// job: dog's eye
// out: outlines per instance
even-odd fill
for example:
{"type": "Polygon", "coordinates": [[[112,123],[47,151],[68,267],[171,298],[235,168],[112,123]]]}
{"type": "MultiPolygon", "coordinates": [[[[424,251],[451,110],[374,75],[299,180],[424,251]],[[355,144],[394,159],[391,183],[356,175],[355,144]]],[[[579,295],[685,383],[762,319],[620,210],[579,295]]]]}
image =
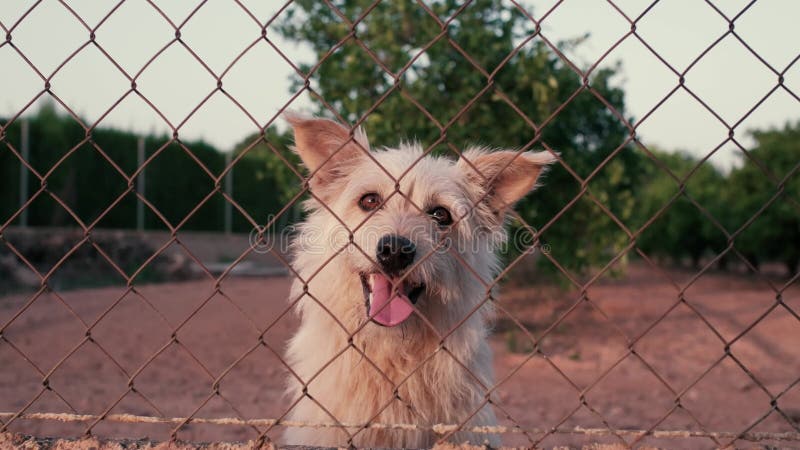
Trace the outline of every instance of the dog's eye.
{"type": "Polygon", "coordinates": [[[365,211],[372,211],[376,209],[380,206],[382,201],[380,196],[376,193],[367,193],[360,198],[358,204],[361,209],[365,211]]]}
{"type": "Polygon", "coordinates": [[[440,206],[432,209],[427,213],[441,226],[445,226],[449,225],[453,223],[453,219],[450,213],[446,208],[440,206]]]}

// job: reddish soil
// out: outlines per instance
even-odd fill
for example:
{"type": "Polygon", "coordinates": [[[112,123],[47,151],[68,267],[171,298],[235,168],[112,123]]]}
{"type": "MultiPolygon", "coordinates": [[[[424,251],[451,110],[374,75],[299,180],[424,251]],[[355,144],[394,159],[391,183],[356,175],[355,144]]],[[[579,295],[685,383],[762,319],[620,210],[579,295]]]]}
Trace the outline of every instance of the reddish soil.
{"type": "MultiPolygon", "coordinates": [[[[604,427],[644,429],[742,431],[766,415],[751,431],[798,431],[800,414],[800,321],[782,305],[773,308],[777,296],[770,284],[780,289],[785,281],[714,273],[705,275],[684,290],[685,303],[679,303],[679,291],[666,276],[685,287],[692,274],[675,270],[665,273],[634,265],[623,280],[602,280],[588,290],[586,302],[579,292],[550,288],[508,288],[502,293],[500,304],[540,340],[540,352],[529,357],[532,344],[505,312],[499,312],[493,343],[496,355],[498,415],[525,428],[604,427]],[[761,321],[741,337],[736,338],[768,310],[761,321]],[[733,342],[726,357],[725,342],[733,342]],[[769,404],[777,395],[776,410],[769,404]],[[681,407],[675,408],[678,393],[681,407]],[[566,312],[566,318],[552,326],[566,312]]],[[[170,416],[273,418],[284,412],[288,402],[281,395],[285,370],[275,353],[280,354],[297,321],[290,313],[277,320],[287,307],[288,278],[232,278],[222,283],[221,294],[213,295],[213,282],[197,281],[140,286],[130,293],[122,286],[39,295],[0,335],[0,412],[76,412],[80,414],[123,413],[170,416]],[[259,346],[257,332],[275,321],[259,346]],[[219,396],[213,393],[217,378],[219,396]],[[174,329],[177,343],[170,343],[174,329]]],[[[172,425],[99,422],[91,432],[102,437],[169,439],[172,425]]],[[[192,441],[249,440],[258,434],[252,427],[189,425],[178,431],[178,438],[192,441]]],[[[80,436],[91,423],[61,423],[15,419],[8,430],[42,436],[80,436]]],[[[545,438],[540,447],[620,441],[616,438],[556,434],[545,438]]],[[[0,325],[7,323],[32,297],[23,293],[0,298],[0,325]]],[[[672,441],[647,438],[643,444],[674,448],[711,448],[717,445],[707,438],[672,441]]],[[[784,305],[800,313],[800,288],[793,286],[781,292],[784,305]]],[[[530,441],[520,433],[504,436],[506,444],[529,445],[530,441]]],[[[755,444],[739,441],[736,445],[749,449],[755,444]]],[[[800,446],[800,441],[776,444],[800,446]]]]}

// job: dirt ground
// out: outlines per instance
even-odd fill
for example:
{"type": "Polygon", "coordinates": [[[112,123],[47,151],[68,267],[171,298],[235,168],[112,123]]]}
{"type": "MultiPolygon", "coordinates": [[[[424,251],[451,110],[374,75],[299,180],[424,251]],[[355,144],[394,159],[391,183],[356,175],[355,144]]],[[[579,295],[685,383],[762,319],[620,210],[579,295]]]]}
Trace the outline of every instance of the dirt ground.
{"type": "MultiPolygon", "coordinates": [[[[635,263],[623,279],[603,279],[587,291],[588,301],[582,301],[580,292],[547,287],[504,289],[499,302],[535,336],[541,338],[540,353],[534,353],[525,333],[501,310],[492,339],[498,388],[496,394],[503,423],[538,429],[583,427],[639,429],[741,431],[768,415],[749,431],[797,431],[800,414],[800,322],[781,305],[773,309],[753,328],[731,344],[726,357],[724,341],[731,341],[774,305],[776,294],[769,283],[779,288],[786,281],[713,273],[702,277],[683,292],[684,300],[657,322],[679,300],[679,286],[685,286],[693,274],[675,270],[663,273],[635,263]],[[550,326],[569,311],[558,325],[550,326]],[[675,407],[678,393],[681,407],[675,407]]],[[[122,286],[68,291],[40,296],[0,334],[0,412],[66,412],[211,417],[278,418],[289,403],[281,394],[285,369],[270,348],[280,355],[297,321],[291,314],[284,315],[289,278],[234,278],[225,280],[216,296],[210,280],[137,286],[135,293],[122,286]],[[263,337],[264,345],[258,345],[259,331],[274,323],[263,337]],[[170,343],[175,329],[178,343],[170,343]]],[[[180,439],[195,441],[244,441],[257,437],[255,428],[190,424],[177,432],[180,439]]],[[[173,426],[161,424],[122,424],[103,421],[91,429],[99,437],[169,439],[173,426]]],[[[91,424],[14,420],[8,430],[42,436],[81,436],[91,424]]],[[[542,448],[619,442],[618,438],[554,434],[540,442],[542,448]]],[[[647,438],[641,444],[672,448],[714,448],[717,444],[705,437],[678,441],[647,438]]],[[[31,298],[27,293],[0,298],[0,326],[10,320],[31,298]]],[[[800,313],[800,286],[781,291],[783,303],[800,313]]],[[[507,445],[530,445],[523,434],[509,434],[503,437],[507,445]]],[[[750,449],[756,445],[739,440],[737,446],[750,449]]],[[[799,441],[776,444],[800,447],[799,441]]],[[[535,442],[541,434],[529,434],[535,442]]]]}

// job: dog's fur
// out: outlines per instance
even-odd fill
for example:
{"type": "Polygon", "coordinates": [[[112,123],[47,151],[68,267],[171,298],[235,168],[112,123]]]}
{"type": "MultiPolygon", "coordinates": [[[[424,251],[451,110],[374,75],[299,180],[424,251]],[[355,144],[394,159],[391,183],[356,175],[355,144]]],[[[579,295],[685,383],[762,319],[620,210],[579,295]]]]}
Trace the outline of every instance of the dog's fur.
{"type": "MultiPolygon", "coordinates": [[[[545,166],[555,160],[553,154],[467,149],[459,160],[424,155],[419,145],[402,143],[397,149],[371,150],[365,134],[359,129],[354,132],[332,121],[291,115],[287,117],[294,130],[296,151],[311,174],[307,219],[300,227],[294,243],[294,268],[299,276],[293,283],[290,301],[296,301],[302,324],[288,344],[286,359],[293,372],[289,377],[288,394],[292,402],[299,400],[285,419],[316,423],[364,424],[368,422],[418,424],[422,430],[348,429],[354,445],[361,447],[430,447],[438,436],[425,428],[438,423],[494,426],[496,420],[491,405],[485,404],[486,389],[493,385],[492,355],[487,342],[489,305],[485,302],[487,286],[499,270],[495,249],[504,239],[503,223],[507,209],[534,187],[545,166]],[[404,323],[390,328],[370,322],[359,274],[376,271],[375,252],[377,240],[388,234],[401,235],[413,241],[417,249],[415,262],[404,275],[407,281],[426,285],[413,313],[404,323]],[[450,210],[455,224],[442,228],[425,212],[438,205],[450,210]],[[370,213],[358,208],[359,199],[367,192],[380,193],[384,204],[370,213]],[[437,248],[437,242],[448,237],[450,249],[437,248]],[[441,344],[440,338],[460,324],[441,344]]],[[[285,430],[285,443],[331,446],[348,445],[348,434],[340,428],[294,428],[285,430]]],[[[460,432],[453,435],[450,441],[498,445],[498,436],[460,432]]]]}

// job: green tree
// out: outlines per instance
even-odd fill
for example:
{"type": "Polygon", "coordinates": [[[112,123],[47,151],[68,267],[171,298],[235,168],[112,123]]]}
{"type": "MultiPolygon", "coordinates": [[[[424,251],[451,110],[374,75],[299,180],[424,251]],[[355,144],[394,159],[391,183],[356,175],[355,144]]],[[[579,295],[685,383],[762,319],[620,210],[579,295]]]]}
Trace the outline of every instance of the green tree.
{"type": "MultiPolygon", "coordinates": [[[[309,44],[319,60],[301,67],[307,73],[320,61],[313,74],[311,85],[324,101],[317,101],[318,113],[330,115],[326,103],[347,120],[354,121],[368,112],[365,125],[373,143],[392,146],[402,139],[415,139],[437,152],[450,153],[476,143],[520,149],[538,136],[537,147],[545,143],[559,153],[578,177],[586,178],[617,148],[623,146],[628,133],[618,117],[584,86],[584,80],[538,37],[533,37],[535,25],[520,11],[497,0],[475,0],[450,21],[442,38],[442,25],[418,5],[410,2],[381,2],[356,25],[352,25],[372,2],[365,0],[336,1],[337,13],[323,2],[299,0],[282,21],[280,31],[285,37],[309,44]],[[539,135],[519,112],[538,125],[548,120],[539,135]],[[443,134],[435,121],[451,124],[443,134]],[[353,28],[355,36],[347,37],[353,28]]],[[[606,263],[629,242],[626,235],[589,196],[590,195],[624,222],[632,219],[634,190],[640,175],[641,156],[626,146],[605,167],[592,176],[583,195],[581,184],[563,167],[556,167],[546,176],[545,187],[524,200],[517,209],[530,225],[540,228],[577,197],[581,197],[554,224],[543,231],[542,239],[550,244],[552,255],[562,264],[577,271],[606,263]]],[[[587,85],[617,111],[625,114],[623,90],[613,85],[614,69],[598,69],[587,79],[587,85]]],[[[426,3],[442,23],[461,9],[462,2],[440,0],[426,3]]],[[[560,44],[565,47],[580,44],[576,41],[560,44]]],[[[543,257],[544,267],[554,268],[543,257]]]]}
{"type": "Polygon", "coordinates": [[[724,232],[714,223],[722,220],[720,215],[724,212],[721,207],[720,196],[724,190],[725,182],[723,174],[708,162],[698,166],[699,160],[683,152],[669,153],[650,149],[655,157],[672,172],[672,176],[654,164],[647,167],[646,182],[639,191],[638,218],[638,226],[644,226],[654,215],[659,214],[656,219],[649,224],[637,241],[637,246],[649,256],[668,259],[677,264],[681,264],[688,258],[693,267],[698,267],[703,257],[713,257],[723,251],[726,242],[724,232]],[[668,203],[669,205],[663,212],[659,213],[668,203]],[[681,194],[681,182],[684,188],[681,194]]]}
{"type": "Polygon", "coordinates": [[[800,176],[797,171],[800,160],[800,122],[788,124],[783,128],[764,131],[754,131],[752,135],[756,142],[755,148],[749,152],[752,158],[745,157],[742,166],[732,171],[729,184],[724,200],[731,213],[726,226],[732,232],[746,224],[753,216],[757,216],[735,239],[734,245],[755,267],[764,262],[781,262],[791,276],[797,272],[800,261],[800,176]],[[759,214],[759,209],[768,204],[767,208],[759,214]]]}

